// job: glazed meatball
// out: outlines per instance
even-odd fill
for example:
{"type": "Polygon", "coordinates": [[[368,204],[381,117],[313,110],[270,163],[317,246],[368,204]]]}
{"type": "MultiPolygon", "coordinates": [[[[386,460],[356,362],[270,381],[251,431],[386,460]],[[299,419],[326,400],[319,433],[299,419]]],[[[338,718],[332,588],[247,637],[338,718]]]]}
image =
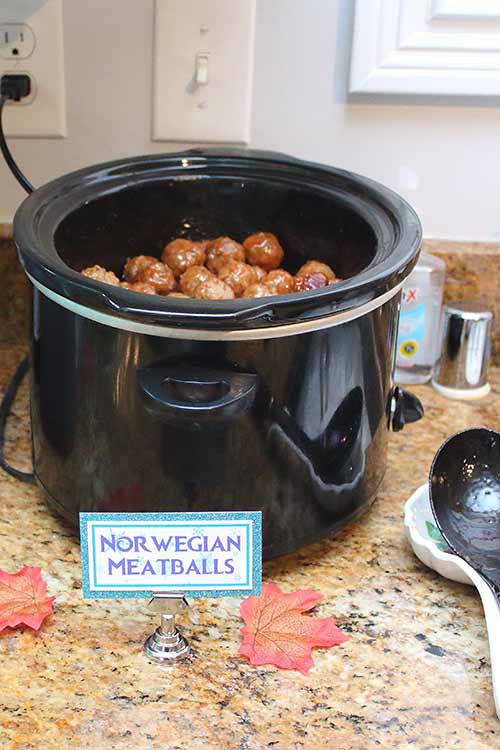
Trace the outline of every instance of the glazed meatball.
{"type": "Polygon", "coordinates": [[[246,238],[243,244],[246,253],[246,257],[248,264],[261,266],[264,270],[269,271],[279,267],[284,257],[284,252],[277,238],[274,234],[265,232],[258,232],[246,238]]]}
{"type": "Polygon", "coordinates": [[[206,265],[209,270],[216,274],[230,259],[242,262],[245,262],[245,252],[242,245],[228,237],[220,237],[211,241],[208,245],[206,255],[206,265]]]}
{"type": "Polygon", "coordinates": [[[219,278],[231,287],[236,297],[241,296],[246,288],[257,281],[257,275],[255,274],[254,267],[236,260],[232,259],[219,269],[218,274],[219,278]]]}
{"type": "Polygon", "coordinates": [[[276,295],[276,292],[265,284],[263,283],[254,283],[245,289],[243,296],[246,297],[263,297],[276,295]]]}
{"type": "Polygon", "coordinates": [[[295,291],[298,292],[309,291],[323,287],[328,285],[328,281],[326,277],[323,273],[310,273],[295,277],[294,282],[295,291]]]}
{"type": "Polygon", "coordinates": [[[329,283],[338,280],[333,270],[327,264],[314,260],[309,260],[296,272],[296,277],[318,273],[323,274],[329,283]]]}
{"type": "Polygon", "coordinates": [[[264,283],[270,288],[278,294],[287,294],[295,291],[293,275],[281,268],[270,271],[264,279],[264,283]]]}
{"type": "Polygon", "coordinates": [[[146,282],[136,282],[132,283],[128,282],[121,282],[120,285],[123,288],[133,291],[148,294],[156,294],[156,289],[154,285],[150,283],[146,282]]]}
{"type": "Polygon", "coordinates": [[[267,276],[267,272],[262,268],[260,266],[254,265],[252,267],[254,271],[255,275],[256,283],[262,282],[265,278],[267,276]]]}
{"type": "Polygon", "coordinates": [[[180,277],[179,284],[182,292],[189,296],[194,296],[194,291],[198,285],[216,277],[208,269],[203,266],[192,266],[180,277]]]}
{"type": "Polygon", "coordinates": [[[234,293],[230,286],[214,276],[201,283],[196,287],[192,296],[198,299],[217,300],[234,299],[234,293]]]}
{"type": "Polygon", "coordinates": [[[159,294],[165,295],[171,292],[175,289],[175,281],[173,273],[170,268],[160,261],[155,261],[142,270],[139,274],[138,281],[148,283],[154,286],[155,290],[159,294]]]}
{"type": "Polygon", "coordinates": [[[176,278],[181,276],[189,267],[201,265],[205,262],[205,253],[207,242],[195,242],[185,239],[180,238],[172,241],[165,246],[162,255],[162,262],[168,266],[173,272],[176,278]]]}
{"type": "Polygon", "coordinates": [[[123,270],[123,277],[125,281],[133,283],[139,280],[139,274],[151,264],[157,262],[158,259],[151,256],[140,255],[128,259],[123,270]]]}
{"type": "Polygon", "coordinates": [[[102,267],[98,265],[94,265],[94,266],[86,268],[81,271],[82,274],[90,278],[115,286],[119,286],[120,282],[117,276],[113,272],[109,271],[102,267]]]}

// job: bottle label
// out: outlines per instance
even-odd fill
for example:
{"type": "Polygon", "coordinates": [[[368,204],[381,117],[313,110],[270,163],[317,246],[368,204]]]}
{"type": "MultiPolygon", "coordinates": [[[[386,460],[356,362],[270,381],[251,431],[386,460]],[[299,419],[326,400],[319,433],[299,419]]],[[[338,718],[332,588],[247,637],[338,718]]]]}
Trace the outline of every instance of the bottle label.
{"type": "Polygon", "coordinates": [[[409,309],[402,309],[400,315],[397,344],[397,348],[398,356],[408,361],[415,357],[419,353],[419,349],[423,346],[425,335],[425,304],[419,304],[409,309]]]}
{"type": "Polygon", "coordinates": [[[402,296],[402,305],[405,306],[414,305],[418,302],[420,295],[418,287],[409,287],[403,289],[402,296]]]}

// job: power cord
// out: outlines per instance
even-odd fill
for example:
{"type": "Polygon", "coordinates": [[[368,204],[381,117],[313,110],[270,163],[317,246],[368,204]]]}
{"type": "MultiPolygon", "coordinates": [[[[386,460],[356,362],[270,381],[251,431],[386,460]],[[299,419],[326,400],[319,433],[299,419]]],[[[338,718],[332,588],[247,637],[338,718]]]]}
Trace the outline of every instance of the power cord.
{"type": "Polygon", "coordinates": [[[25,74],[6,74],[1,77],[0,82],[0,149],[7,164],[10,170],[19,183],[28,194],[33,193],[34,187],[21,171],[11,153],[6,141],[3,129],[3,111],[5,104],[8,100],[18,101],[30,95],[31,89],[31,82],[29,76],[25,74]]]}
{"type": "Polygon", "coordinates": [[[19,388],[29,368],[29,362],[28,357],[25,357],[18,367],[5,392],[0,407],[0,467],[4,469],[10,475],[22,481],[33,484],[35,480],[34,474],[21,471],[11,466],[5,458],[4,453],[6,424],[19,388]]]}
{"type": "MultiPolygon", "coordinates": [[[[18,167],[8,147],[3,130],[2,116],[5,103],[9,100],[17,101],[29,95],[31,88],[31,84],[29,76],[22,74],[3,75],[0,80],[0,149],[10,170],[21,185],[30,194],[34,190],[33,186],[18,167]]],[[[22,360],[8,386],[0,404],[0,466],[10,475],[26,483],[35,484],[35,477],[33,473],[24,472],[13,467],[7,462],[4,453],[6,424],[20,386],[29,369],[29,361],[27,357],[22,360]]]]}

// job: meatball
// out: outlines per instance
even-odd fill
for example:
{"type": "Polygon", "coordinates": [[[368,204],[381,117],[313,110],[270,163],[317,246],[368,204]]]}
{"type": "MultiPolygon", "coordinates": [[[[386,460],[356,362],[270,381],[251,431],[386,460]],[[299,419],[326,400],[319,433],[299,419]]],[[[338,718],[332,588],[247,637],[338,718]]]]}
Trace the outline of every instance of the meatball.
{"type": "Polygon", "coordinates": [[[199,299],[217,300],[230,299],[234,299],[234,293],[230,286],[214,276],[203,282],[197,285],[192,296],[199,299]]]}
{"type": "Polygon", "coordinates": [[[194,291],[198,285],[216,277],[208,269],[203,266],[192,266],[180,277],[179,284],[182,292],[189,296],[194,296],[194,291]]]}
{"type": "Polygon", "coordinates": [[[279,267],[284,257],[284,252],[276,236],[272,233],[260,232],[251,235],[245,239],[243,244],[246,254],[246,258],[248,263],[261,266],[264,270],[269,271],[279,267]]]}
{"type": "Polygon", "coordinates": [[[298,271],[296,275],[298,277],[306,275],[319,273],[324,275],[329,283],[337,280],[337,277],[331,267],[324,263],[314,260],[310,260],[305,263],[298,271]]]}
{"type": "Polygon", "coordinates": [[[123,277],[125,281],[133,283],[139,280],[139,273],[153,263],[157,262],[158,259],[151,256],[140,255],[128,259],[123,270],[123,277]]]}
{"type": "Polygon", "coordinates": [[[328,285],[328,281],[326,277],[323,273],[310,273],[295,277],[294,282],[295,291],[298,292],[314,290],[328,285]]]}
{"type": "Polygon", "coordinates": [[[156,289],[154,285],[150,283],[146,282],[137,282],[133,283],[127,282],[121,282],[120,285],[123,288],[133,291],[148,294],[156,294],[156,289]]]}
{"type": "Polygon", "coordinates": [[[232,259],[219,269],[218,274],[219,278],[231,287],[236,297],[241,296],[246,288],[257,281],[257,275],[255,274],[254,267],[236,260],[232,259]]]}
{"type": "Polygon", "coordinates": [[[263,283],[278,294],[287,294],[295,291],[294,284],[294,278],[290,273],[283,269],[276,269],[269,272],[265,278],[263,283]]]}
{"type": "Polygon", "coordinates": [[[95,265],[84,269],[80,272],[87,277],[115,286],[119,286],[120,282],[117,276],[113,272],[109,271],[99,265],[95,265]]]}
{"type": "Polygon", "coordinates": [[[185,239],[180,238],[172,241],[165,246],[162,255],[162,262],[168,266],[173,272],[176,277],[180,277],[189,267],[201,265],[205,262],[205,254],[206,242],[195,242],[185,239]]]}
{"type": "Polygon", "coordinates": [[[195,241],[195,244],[201,248],[204,252],[206,255],[206,252],[212,240],[210,240],[204,239],[206,240],[199,240],[195,241]]]}
{"type": "Polygon", "coordinates": [[[265,284],[263,283],[254,283],[245,289],[243,296],[246,297],[263,297],[276,295],[276,292],[265,284]]]}
{"type": "Polygon", "coordinates": [[[216,273],[231,259],[242,262],[245,262],[245,252],[243,246],[239,243],[228,237],[223,236],[210,241],[207,247],[206,258],[206,264],[208,269],[214,273],[216,273]]]}
{"type": "Polygon", "coordinates": [[[173,292],[166,295],[169,297],[181,298],[185,298],[189,299],[189,295],[179,292],[173,292]]]}
{"type": "Polygon", "coordinates": [[[253,265],[252,267],[254,271],[256,282],[257,283],[262,282],[265,278],[267,276],[267,272],[264,269],[257,265],[253,265]]]}
{"type": "Polygon", "coordinates": [[[175,281],[173,273],[170,268],[160,261],[155,261],[142,270],[139,274],[138,281],[142,282],[146,282],[154,286],[157,293],[160,294],[165,295],[174,290],[175,286],[175,281]]]}

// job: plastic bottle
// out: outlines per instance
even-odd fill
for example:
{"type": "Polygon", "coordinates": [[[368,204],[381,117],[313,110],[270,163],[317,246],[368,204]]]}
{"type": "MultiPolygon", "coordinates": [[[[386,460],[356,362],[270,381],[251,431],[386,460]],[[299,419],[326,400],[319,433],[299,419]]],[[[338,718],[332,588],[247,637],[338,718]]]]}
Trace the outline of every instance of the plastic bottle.
{"type": "Polygon", "coordinates": [[[445,264],[441,259],[422,253],[416,266],[406,280],[403,289],[397,343],[395,381],[401,383],[422,383],[430,380],[439,351],[438,342],[445,273],[445,264]]]}

